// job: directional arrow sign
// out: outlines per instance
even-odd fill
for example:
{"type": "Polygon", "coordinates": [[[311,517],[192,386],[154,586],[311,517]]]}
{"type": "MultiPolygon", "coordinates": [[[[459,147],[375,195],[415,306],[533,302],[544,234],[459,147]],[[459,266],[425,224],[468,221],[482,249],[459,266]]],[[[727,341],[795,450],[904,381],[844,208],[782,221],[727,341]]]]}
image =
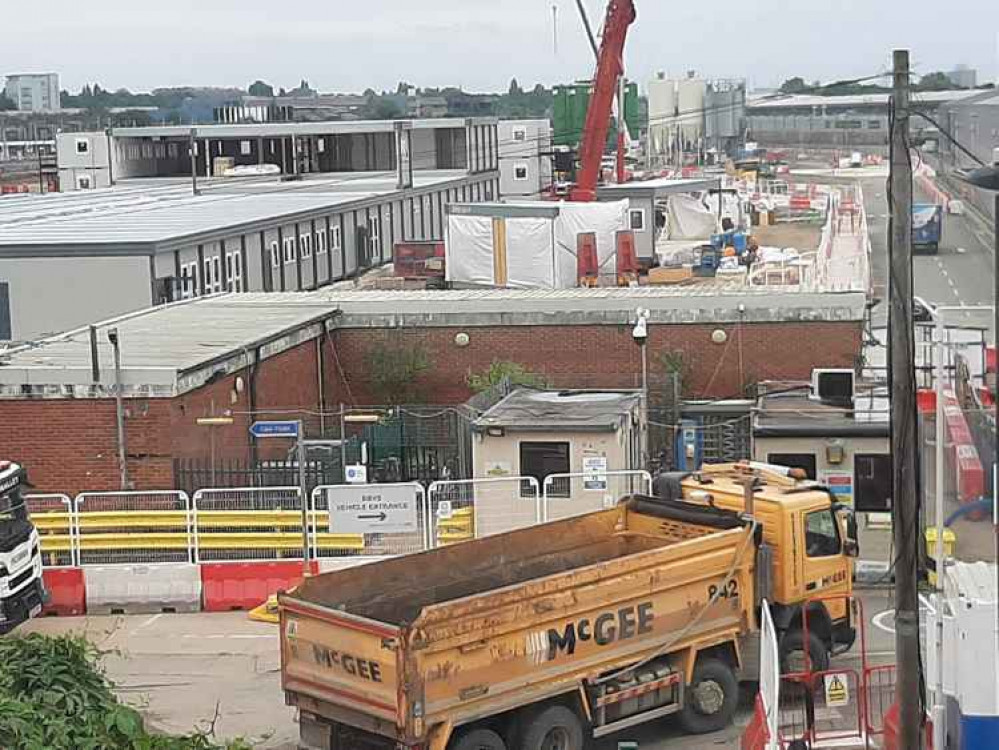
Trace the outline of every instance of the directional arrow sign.
{"type": "Polygon", "coordinates": [[[249,429],[250,433],[257,438],[269,438],[273,437],[294,438],[298,436],[298,427],[299,423],[296,421],[259,421],[253,423],[249,429]]]}
{"type": "Polygon", "coordinates": [[[419,532],[418,511],[419,491],[414,485],[342,485],[325,489],[329,509],[330,529],[331,533],[415,533],[419,532]]]}

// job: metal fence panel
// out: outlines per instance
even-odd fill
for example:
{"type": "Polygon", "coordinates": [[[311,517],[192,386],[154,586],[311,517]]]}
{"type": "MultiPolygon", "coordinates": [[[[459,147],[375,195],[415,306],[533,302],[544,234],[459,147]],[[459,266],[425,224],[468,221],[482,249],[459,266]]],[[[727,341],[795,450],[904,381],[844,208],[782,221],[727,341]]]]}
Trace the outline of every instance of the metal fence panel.
{"type": "Polygon", "coordinates": [[[303,554],[302,502],[300,489],[296,486],[201,489],[194,493],[193,501],[194,562],[247,561],[301,559],[303,554]]]}
{"type": "Polygon", "coordinates": [[[78,549],[76,537],[77,527],[73,501],[67,494],[28,494],[24,498],[30,518],[39,533],[43,566],[47,568],[76,566],[78,560],[78,549]]]}
{"type": "MultiPolygon", "coordinates": [[[[315,488],[311,494],[310,513],[312,531],[311,546],[313,558],[320,560],[339,557],[368,556],[380,557],[407,554],[423,551],[428,548],[429,510],[427,506],[427,494],[422,485],[416,482],[326,485],[315,488]],[[338,520],[335,506],[331,509],[334,496],[349,491],[352,495],[356,492],[359,502],[363,504],[365,495],[370,497],[387,491],[396,494],[403,493],[403,502],[410,491],[415,505],[415,525],[412,531],[367,532],[347,527],[345,520],[338,520]]],[[[408,516],[408,508],[401,515],[408,516]]]]}
{"type": "Polygon", "coordinates": [[[543,519],[547,521],[561,519],[612,507],[623,497],[635,493],[652,494],[652,478],[649,472],[642,470],[622,470],[596,473],[569,473],[547,475],[543,485],[543,519]]]}
{"type": "Polygon", "coordinates": [[[431,545],[436,547],[504,532],[540,523],[542,519],[541,494],[537,480],[533,477],[490,478],[433,482],[428,491],[431,518],[430,531],[431,545]]]}
{"type": "Polygon", "coordinates": [[[184,491],[129,491],[81,493],[75,498],[78,557],[79,564],[149,563],[160,562],[192,562],[194,553],[192,516],[190,498],[184,491]]]}

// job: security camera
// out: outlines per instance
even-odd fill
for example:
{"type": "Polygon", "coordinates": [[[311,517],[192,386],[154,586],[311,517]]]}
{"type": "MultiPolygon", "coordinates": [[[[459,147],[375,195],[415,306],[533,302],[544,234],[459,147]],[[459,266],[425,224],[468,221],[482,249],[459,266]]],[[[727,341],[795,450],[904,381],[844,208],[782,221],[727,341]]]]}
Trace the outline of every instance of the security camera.
{"type": "Polygon", "coordinates": [[[647,320],[645,316],[640,316],[637,321],[633,329],[632,334],[634,341],[640,346],[644,346],[647,340],[648,335],[647,320]]]}
{"type": "Polygon", "coordinates": [[[112,328],[107,331],[107,335],[109,342],[113,345],[117,345],[118,341],[118,332],[117,328],[112,328]]]}

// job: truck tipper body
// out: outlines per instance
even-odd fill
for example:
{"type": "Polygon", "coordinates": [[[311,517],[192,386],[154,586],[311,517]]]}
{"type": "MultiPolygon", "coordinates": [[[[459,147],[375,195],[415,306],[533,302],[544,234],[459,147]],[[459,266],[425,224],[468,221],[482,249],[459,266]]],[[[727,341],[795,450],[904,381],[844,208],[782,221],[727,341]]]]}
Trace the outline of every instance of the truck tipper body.
{"type": "Polygon", "coordinates": [[[24,469],[17,464],[0,460],[0,634],[6,633],[40,612],[45,599],[39,537],[36,529],[30,521],[21,492],[24,476],[24,469]]]}
{"type": "MultiPolygon", "coordinates": [[[[301,747],[327,750],[402,748],[465,750],[580,750],[586,736],[598,737],[674,713],[690,732],[709,732],[729,724],[736,707],[744,647],[756,631],[762,587],[775,580],[765,526],[752,516],[706,502],[697,499],[632,496],[614,508],[307,579],[295,591],[279,596],[283,685],[287,702],[300,708],[301,747]]],[[[703,493],[701,486],[684,492],[703,493]]]]}

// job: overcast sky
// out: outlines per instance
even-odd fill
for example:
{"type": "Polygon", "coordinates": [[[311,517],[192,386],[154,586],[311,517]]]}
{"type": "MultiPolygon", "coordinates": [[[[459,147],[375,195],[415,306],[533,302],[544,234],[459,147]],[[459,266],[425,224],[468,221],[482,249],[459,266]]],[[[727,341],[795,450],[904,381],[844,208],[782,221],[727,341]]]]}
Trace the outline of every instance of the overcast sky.
{"type": "MultiPolygon", "coordinates": [[[[553,0],[558,9],[558,52],[553,49],[552,0],[172,0],[163,3],[146,0],[48,0],[15,10],[16,30],[4,34],[0,57],[6,72],[59,71],[63,87],[76,91],[84,82],[140,90],[179,85],[247,85],[256,78],[291,89],[303,77],[322,92],[393,88],[400,79],[421,86],[459,85],[470,91],[505,89],[513,76],[525,87],[540,81],[549,85],[591,75],[592,60],[573,0],[553,0]]],[[[626,62],[630,76],[644,83],[657,69],[676,74],[692,69],[708,77],[747,77],[755,87],[773,85],[792,75],[825,80],[870,74],[887,68],[893,46],[909,47],[917,72],[924,73],[965,63],[979,70],[980,79],[995,80],[999,3],[995,0],[949,0],[943,4],[920,0],[835,0],[827,3],[802,0],[634,0],[639,16],[627,43],[626,62]]],[[[604,0],[585,0],[595,25],[602,22],[604,0]]]]}

